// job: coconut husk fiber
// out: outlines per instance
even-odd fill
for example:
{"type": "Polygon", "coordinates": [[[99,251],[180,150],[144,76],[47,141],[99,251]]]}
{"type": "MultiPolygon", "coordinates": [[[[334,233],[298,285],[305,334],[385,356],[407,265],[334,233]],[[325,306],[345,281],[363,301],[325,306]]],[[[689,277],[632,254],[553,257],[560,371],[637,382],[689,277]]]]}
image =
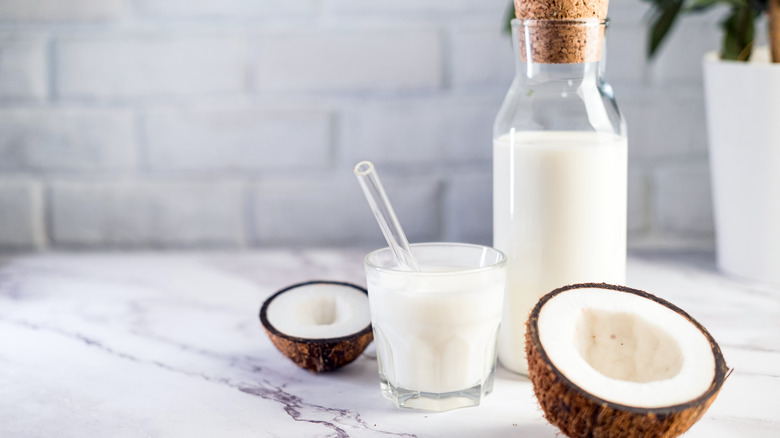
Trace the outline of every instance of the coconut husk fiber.
{"type": "Polygon", "coordinates": [[[532,20],[525,23],[525,32],[521,32],[518,36],[523,60],[541,63],[578,63],[599,61],[601,54],[601,48],[604,36],[604,26],[600,23],[607,18],[608,0],[514,0],[516,18],[523,20],[532,20]],[[529,48],[531,53],[529,58],[529,48]]]}
{"type": "Polygon", "coordinates": [[[565,286],[555,290],[542,297],[531,312],[527,324],[525,348],[529,366],[529,378],[532,383],[534,392],[547,420],[561,430],[564,435],[573,438],[674,438],[685,432],[702,417],[716,397],[730,373],[719,346],[707,330],[687,313],[673,304],[641,290],[616,285],[587,283],[565,286]],[[586,388],[574,384],[550,359],[540,340],[539,316],[544,305],[555,296],[580,287],[617,291],[636,295],[666,307],[684,317],[708,339],[714,358],[715,375],[708,389],[695,399],[686,402],[664,407],[648,408],[624,405],[605,400],[588,392],[586,388]]]}

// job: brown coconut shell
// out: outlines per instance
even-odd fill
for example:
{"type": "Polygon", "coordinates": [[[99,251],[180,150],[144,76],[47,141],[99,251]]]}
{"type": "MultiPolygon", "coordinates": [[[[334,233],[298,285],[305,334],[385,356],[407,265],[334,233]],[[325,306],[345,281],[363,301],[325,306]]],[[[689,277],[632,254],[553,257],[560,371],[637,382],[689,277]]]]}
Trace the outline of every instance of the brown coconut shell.
{"type": "Polygon", "coordinates": [[[320,339],[314,339],[302,338],[288,335],[277,330],[269,321],[267,317],[267,310],[271,302],[280,295],[295,288],[317,284],[325,284],[336,285],[354,288],[367,294],[367,289],[350,283],[330,281],[310,281],[292,285],[275,293],[266,300],[261,307],[259,315],[262,326],[276,348],[283,354],[299,366],[309,371],[317,373],[329,371],[339,368],[355,360],[373,340],[372,326],[370,324],[358,332],[343,337],[320,339]]]}
{"type": "Polygon", "coordinates": [[[567,286],[555,290],[542,297],[532,311],[527,323],[526,347],[529,369],[529,377],[533,385],[534,392],[544,412],[545,418],[570,438],[638,438],[675,437],[685,432],[704,414],[716,397],[729,373],[719,346],[705,328],[684,311],[665,300],[640,290],[607,284],[586,283],[567,286]],[[640,408],[613,403],[591,394],[574,384],[551,363],[539,340],[538,321],[539,313],[547,301],[559,294],[578,288],[608,289],[637,295],[663,305],[683,316],[705,335],[709,342],[715,358],[715,376],[709,388],[700,397],[685,403],[661,408],[640,408]]]}
{"type": "Polygon", "coordinates": [[[601,58],[601,49],[604,37],[604,26],[598,24],[607,19],[608,0],[514,0],[516,18],[526,21],[527,31],[518,35],[522,60],[550,64],[596,62],[601,58]],[[530,38],[532,53],[528,55],[526,38],[530,38]],[[585,25],[589,21],[596,24],[585,25]]]}

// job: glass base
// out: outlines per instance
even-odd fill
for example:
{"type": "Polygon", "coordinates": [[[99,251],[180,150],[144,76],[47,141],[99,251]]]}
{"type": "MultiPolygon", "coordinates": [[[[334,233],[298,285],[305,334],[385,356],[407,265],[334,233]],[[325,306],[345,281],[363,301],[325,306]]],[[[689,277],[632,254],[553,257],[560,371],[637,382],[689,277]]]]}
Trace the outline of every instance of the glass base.
{"type": "Polygon", "coordinates": [[[380,388],[384,396],[395,403],[397,407],[402,408],[441,412],[464,407],[478,406],[483,398],[492,392],[494,376],[491,372],[485,382],[466,389],[444,393],[435,393],[412,390],[392,385],[384,376],[380,374],[380,388]]]}

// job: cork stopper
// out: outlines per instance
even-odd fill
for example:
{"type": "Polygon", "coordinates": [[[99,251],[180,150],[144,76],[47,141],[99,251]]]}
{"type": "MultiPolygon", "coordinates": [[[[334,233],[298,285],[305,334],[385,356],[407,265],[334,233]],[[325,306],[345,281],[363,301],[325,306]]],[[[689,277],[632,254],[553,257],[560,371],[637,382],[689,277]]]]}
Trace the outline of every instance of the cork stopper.
{"type": "Polygon", "coordinates": [[[604,36],[604,23],[607,16],[608,0],[514,0],[516,17],[524,21],[525,31],[518,34],[522,59],[527,60],[531,51],[531,61],[539,63],[578,63],[599,61],[601,54],[601,48],[604,36]]]}
{"type": "Polygon", "coordinates": [[[608,0],[514,0],[516,16],[518,19],[549,20],[565,20],[589,18],[596,18],[600,20],[607,19],[608,0]]]}

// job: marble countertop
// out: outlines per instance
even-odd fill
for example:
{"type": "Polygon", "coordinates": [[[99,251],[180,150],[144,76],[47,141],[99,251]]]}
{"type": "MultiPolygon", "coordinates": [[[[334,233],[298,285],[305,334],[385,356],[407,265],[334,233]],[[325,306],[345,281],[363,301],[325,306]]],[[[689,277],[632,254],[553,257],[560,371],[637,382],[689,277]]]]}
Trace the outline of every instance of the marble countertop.
{"type": "MultiPolygon", "coordinates": [[[[256,313],[265,297],[286,285],[310,279],[341,280],[364,284],[361,250],[271,250],[245,253],[151,254],[48,254],[8,257],[0,259],[0,437],[198,437],[203,436],[248,437],[441,437],[556,437],[559,433],[542,418],[529,382],[498,367],[494,393],[479,407],[436,413],[397,409],[380,395],[372,346],[352,364],[329,374],[314,375],[296,367],[274,348],[260,326],[256,313]]],[[[630,256],[627,285],[652,292],[680,306],[707,327],[720,345],[729,366],[736,369],[709,410],[685,437],[780,437],[780,291],[738,282],[716,273],[712,256],[647,254],[630,256]]]]}

